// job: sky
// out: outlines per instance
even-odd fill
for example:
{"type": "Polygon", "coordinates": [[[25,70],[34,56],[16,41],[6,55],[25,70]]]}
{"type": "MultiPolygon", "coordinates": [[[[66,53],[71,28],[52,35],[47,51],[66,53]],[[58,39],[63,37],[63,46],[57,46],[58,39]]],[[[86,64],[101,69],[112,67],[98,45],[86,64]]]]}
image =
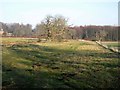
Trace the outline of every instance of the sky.
{"type": "Polygon", "coordinates": [[[76,26],[85,25],[118,25],[118,1],[120,0],[0,0],[0,22],[9,23],[21,23],[26,24],[28,23],[33,25],[33,27],[44,19],[46,15],[61,15],[67,18],[68,18],[68,24],[71,25],[78,25],[76,26]]]}

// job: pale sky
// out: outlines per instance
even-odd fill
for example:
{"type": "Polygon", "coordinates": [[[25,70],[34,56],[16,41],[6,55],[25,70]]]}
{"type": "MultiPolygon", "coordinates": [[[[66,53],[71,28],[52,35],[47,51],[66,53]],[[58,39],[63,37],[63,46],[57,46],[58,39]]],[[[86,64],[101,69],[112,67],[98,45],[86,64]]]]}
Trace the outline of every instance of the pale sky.
{"type": "Polygon", "coordinates": [[[120,0],[0,0],[0,22],[9,23],[14,23],[14,22],[27,24],[28,23],[33,25],[34,26],[38,23],[40,23],[42,19],[43,20],[46,15],[54,15],[59,14],[64,16],[69,19],[68,23],[70,24],[77,25],[118,25],[118,1],[120,0]]]}

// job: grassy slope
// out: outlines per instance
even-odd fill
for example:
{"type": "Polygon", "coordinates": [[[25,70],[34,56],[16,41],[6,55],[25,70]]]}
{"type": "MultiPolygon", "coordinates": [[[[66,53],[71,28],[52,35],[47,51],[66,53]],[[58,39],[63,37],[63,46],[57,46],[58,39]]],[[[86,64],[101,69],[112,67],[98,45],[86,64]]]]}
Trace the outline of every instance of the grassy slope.
{"type": "Polygon", "coordinates": [[[3,86],[6,87],[25,87],[56,88],[60,87],[63,88],[88,88],[88,87],[92,88],[96,88],[119,87],[118,78],[119,74],[118,73],[119,70],[118,65],[119,65],[118,60],[118,55],[102,48],[94,43],[89,42],[69,41],[70,42],[57,43],[53,42],[53,43],[49,42],[45,43],[25,44],[9,46],[3,46],[3,86]]]}
{"type": "Polygon", "coordinates": [[[104,44],[108,46],[109,47],[120,47],[120,43],[118,42],[101,42],[104,44]]]}

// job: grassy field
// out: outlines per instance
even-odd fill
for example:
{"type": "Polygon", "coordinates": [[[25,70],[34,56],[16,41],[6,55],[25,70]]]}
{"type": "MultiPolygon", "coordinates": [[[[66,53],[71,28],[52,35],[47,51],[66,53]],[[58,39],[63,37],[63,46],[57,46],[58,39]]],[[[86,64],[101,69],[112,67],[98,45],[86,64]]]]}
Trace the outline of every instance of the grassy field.
{"type": "Polygon", "coordinates": [[[38,40],[35,38],[8,38],[10,37],[6,38],[5,37],[1,39],[3,44],[6,45],[15,44],[18,43],[16,44],[27,43],[36,42],[38,40]]]}
{"type": "Polygon", "coordinates": [[[119,74],[120,68],[118,68],[120,64],[118,58],[118,54],[105,49],[96,44],[96,43],[88,41],[80,41],[70,40],[67,42],[55,42],[37,43],[36,40],[30,39],[26,39],[8,38],[3,38],[2,41],[3,41],[2,50],[2,61],[3,77],[2,85],[3,83],[3,88],[10,88],[14,87],[19,88],[19,87],[28,88],[69,88],[73,89],[78,88],[119,88],[120,84],[119,83],[119,74]]]}
{"type": "Polygon", "coordinates": [[[104,44],[108,46],[109,47],[120,47],[120,42],[101,42],[104,44]]]}

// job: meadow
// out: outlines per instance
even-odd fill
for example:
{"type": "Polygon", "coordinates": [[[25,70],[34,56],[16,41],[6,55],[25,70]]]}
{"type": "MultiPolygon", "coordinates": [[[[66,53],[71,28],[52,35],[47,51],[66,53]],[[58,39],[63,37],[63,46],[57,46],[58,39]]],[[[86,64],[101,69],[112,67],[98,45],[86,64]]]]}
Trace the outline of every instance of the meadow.
{"type": "Polygon", "coordinates": [[[100,44],[107,46],[110,50],[111,49],[116,52],[120,53],[120,42],[116,41],[105,41],[100,44]]]}
{"type": "Polygon", "coordinates": [[[110,41],[112,42],[108,41],[106,42],[101,42],[104,44],[108,46],[109,47],[120,47],[120,42],[114,42],[110,41]]]}
{"type": "Polygon", "coordinates": [[[46,42],[42,43],[42,42],[37,43],[37,39],[15,38],[2,38],[2,80],[3,78],[2,83],[3,89],[12,88],[64,88],[68,88],[72,89],[81,88],[118,88],[120,87],[119,80],[120,76],[119,75],[120,68],[119,67],[120,63],[118,57],[119,57],[118,53],[115,53],[108,50],[98,45],[94,42],[90,41],[69,40],[65,42],[46,42]]]}

